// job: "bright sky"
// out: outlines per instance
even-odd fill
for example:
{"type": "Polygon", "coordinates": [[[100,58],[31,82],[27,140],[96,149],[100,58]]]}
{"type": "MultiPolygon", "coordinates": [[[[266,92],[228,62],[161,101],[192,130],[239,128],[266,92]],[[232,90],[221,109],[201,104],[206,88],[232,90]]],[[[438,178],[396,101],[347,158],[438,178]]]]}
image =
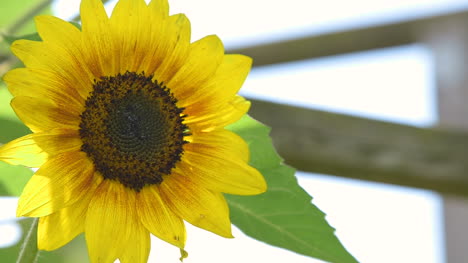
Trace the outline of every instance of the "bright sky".
{"type": "Polygon", "coordinates": [[[420,45],[407,46],[375,51],[364,52],[321,59],[317,59],[257,68],[253,70],[241,91],[244,95],[312,108],[367,117],[419,126],[429,126],[436,121],[434,90],[431,73],[432,69],[432,59],[428,50],[420,45]]]}
{"type": "MultiPolygon", "coordinates": [[[[431,56],[425,48],[416,45],[380,51],[376,51],[254,69],[241,92],[246,95],[309,107],[427,127],[436,121],[431,56]]],[[[328,222],[337,229],[337,234],[344,244],[360,261],[374,263],[412,262],[444,263],[441,211],[441,201],[438,195],[428,191],[341,179],[333,177],[298,173],[299,182],[314,198],[314,203],[326,213],[328,222]]],[[[223,39],[227,47],[239,46],[335,30],[446,12],[468,7],[468,0],[391,0],[369,1],[365,0],[343,1],[288,0],[288,2],[271,0],[244,0],[230,1],[208,0],[170,0],[172,13],[185,12],[191,21],[194,40],[209,34],[217,34],[223,39]]],[[[224,239],[190,226],[187,248],[190,254],[188,263],[231,262],[320,262],[280,249],[274,248],[246,237],[238,229],[234,231],[235,239],[224,239]]],[[[178,250],[154,238],[150,262],[178,262],[178,250]]],[[[56,12],[65,19],[74,16],[79,5],[79,0],[60,0],[56,5],[56,12]]],[[[16,199],[9,199],[1,202],[6,212],[0,216],[0,233],[9,229],[14,237],[14,227],[1,224],[7,218],[14,216],[16,199]]]]}

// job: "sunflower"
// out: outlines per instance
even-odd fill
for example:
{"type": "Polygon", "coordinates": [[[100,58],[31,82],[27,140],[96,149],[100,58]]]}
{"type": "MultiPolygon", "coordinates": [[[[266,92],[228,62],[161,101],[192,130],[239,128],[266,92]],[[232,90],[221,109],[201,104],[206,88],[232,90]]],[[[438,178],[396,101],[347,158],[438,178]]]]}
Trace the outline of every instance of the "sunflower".
{"type": "Polygon", "coordinates": [[[249,152],[247,144],[237,135],[224,128],[248,112],[249,102],[236,94],[244,81],[251,67],[251,59],[241,55],[225,55],[222,43],[217,36],[208,36],[192,43],[190,39],[190,21],[182,14],[169,16],[168,3],[164,0],[154,0],[148,4],[141,0],[120,0],[109,18],[100,0],[83,0],[81,4],[81,29],[63,20],[50,16],[40,16],[35,19],[37,29],[42,41],[18,40],[12,44],[12,51],[26,66],[8,72],[3,78],[14,97],[11,104],[19,118],[31,129],[32,133],[5,144],[0,150],[0,160],[13,164],[39,168],[26,185],[20,198],[17,211],[18,216],[39,217],[38,236],[38,248],[42,250],[56,250],[84,231],[91,262],[112,262],[118,258],[122,262],[147,262],[150,248],[150,233],[167,242],[183,249],[186,241],[185,221],[224,237],[232,237],[229,210],[223,194],[253,195],[266,191],[266,185],[263,176],[248,164],[249,152]]]}

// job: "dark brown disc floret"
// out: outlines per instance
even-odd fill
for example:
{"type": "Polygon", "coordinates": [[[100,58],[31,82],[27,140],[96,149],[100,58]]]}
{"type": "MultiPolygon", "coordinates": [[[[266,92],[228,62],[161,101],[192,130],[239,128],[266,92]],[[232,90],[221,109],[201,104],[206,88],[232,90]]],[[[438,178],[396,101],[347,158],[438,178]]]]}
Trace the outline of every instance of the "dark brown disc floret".
{"type": "Polygon", "coordinates": [[[163,84],[153,80],[152,76],[130,72],[114,76],[103,77],[94,83],[93,90],[88,97],[85,103],[85,109],[81,115],[81,120],[79,132],[83,143],[81,148],[93,162],[97,171],[106,179],[117,180],[125,186],[139,192],[145,185],[160,184],[163,180],[163,175],[169,175],[183,154],[184,137],[189,135],[188,128],[184,123],[183,108],[176,107],[177,100],[163,84]]]}

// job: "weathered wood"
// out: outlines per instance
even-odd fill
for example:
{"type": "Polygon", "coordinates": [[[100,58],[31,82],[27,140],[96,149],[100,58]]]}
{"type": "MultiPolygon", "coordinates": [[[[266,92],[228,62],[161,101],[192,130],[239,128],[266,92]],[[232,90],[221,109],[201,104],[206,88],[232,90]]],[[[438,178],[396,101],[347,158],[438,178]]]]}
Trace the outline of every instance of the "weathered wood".
{"type": "Polygon", "coordinates": [[[468,255],[466,245],[468,241],[468,231],[466,225],[468,218],[468,126],[468,73],[468,11],[458,13],[420,19],[398,23],[320,35],[244,48],[229,51],[233,53],[241,53],[253,57],[255,66],[274,64],[383,48],[414,43],[424,43],[433,53],[439,117],[439,126],[452,131],[425,129],[374,121],[358,118],[255,101],[251,113],[255,117],[273,127],[272,136],[279,152],[289,164],[301,170],[380,182],[416,187],[438,191],[443,194],[443,210],[445,226],[446,262],[466,262],[468,255]]]}
{"type": "Polygon", "coordinates": [[[430,27],[441,24],[451,23],[451,20],[464,21],[464,25],[468,25],[468,11],[433,17],[428,17],[409,21],[356,29],[326,34],[306,36],[302,38],[283,41],[230,50],[227,52],[244,54],[250,56],[254,59],[254,66],[259,66],[314,58],[348,53],[402,45],[418,42],[422,42],[421,36],[421,32],[427,32],[430,27]]]}
{"type": "Polygon", "coordinates": [[[434,190],[441,193],[468,196],[468,134],[431,129],[426,129],[349,116],[253,100],[250,115],[273,128],[271,134],[278,151],[286,162],[299,170],[378,182],[388,183],[434,190]]]}
{"type": "Polygon", "coordinates": [[[467,223],[468,215],[468,198],[457,196],[443,196],[443,216],[445,243],[446,263],[465,263],[468,255],[467,253],[468,235],[467,223]]]}
{"type": "MultiPolygon", "coordinates": [[[[466,26],[467,21],[466,18],[456,18],[428,26],[426,31],[420,32],[424,43],[432,49],[434,61],[434,78],[437,88],[437,105],[439,126],[452,130],[458,130],[462,132],[468,132],[468,105],[466,101],[468,97],[468,55],[468,32],[466,26]]],[[[468,198],[443,195],[443,218],[445,238],[445,250],[446,262],[462,263],[467,262],[468,254],[467,246],[468,242],[468,230],[467,226],[468,218],[468,198]]]]}
{"type": "Polygon", "coordinates": [[[437,105],[439,125],[451,130],[455,129],[463,131],[468,131],[468,107],[467,103],[468,93],[468,31],[466,26],[468,22],[466,15],[465,17],[454,17],[438,23],[428,25],[425,31],[419,31],[420,40],[432,51],[433,57],[434,82],[437,88],[437,105]]]}

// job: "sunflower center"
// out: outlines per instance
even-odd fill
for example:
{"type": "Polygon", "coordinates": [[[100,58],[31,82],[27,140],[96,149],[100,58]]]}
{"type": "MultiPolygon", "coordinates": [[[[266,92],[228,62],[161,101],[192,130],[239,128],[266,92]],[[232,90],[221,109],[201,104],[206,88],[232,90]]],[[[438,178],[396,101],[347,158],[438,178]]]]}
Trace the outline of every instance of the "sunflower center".
{"type": "Polygon", "coordinates": [[[125,186],[139,192],[145,185],[160,184],[163,180],[163,175],[169,175],[183,154],[184,136],[189,135],[187,126],[182,123],[186,115],[182,115],[183,109],[176,106],[177,101],[165,86],[149,77],[131,72],[115,76],[103,77],[94,83],[93,90],[85,102],[85,109],[81,115],[80,134],[83,144],[81,150],[86,152],[95,165],[95,169],[100,172],[105,179],[117,180],[125,186]]]}

